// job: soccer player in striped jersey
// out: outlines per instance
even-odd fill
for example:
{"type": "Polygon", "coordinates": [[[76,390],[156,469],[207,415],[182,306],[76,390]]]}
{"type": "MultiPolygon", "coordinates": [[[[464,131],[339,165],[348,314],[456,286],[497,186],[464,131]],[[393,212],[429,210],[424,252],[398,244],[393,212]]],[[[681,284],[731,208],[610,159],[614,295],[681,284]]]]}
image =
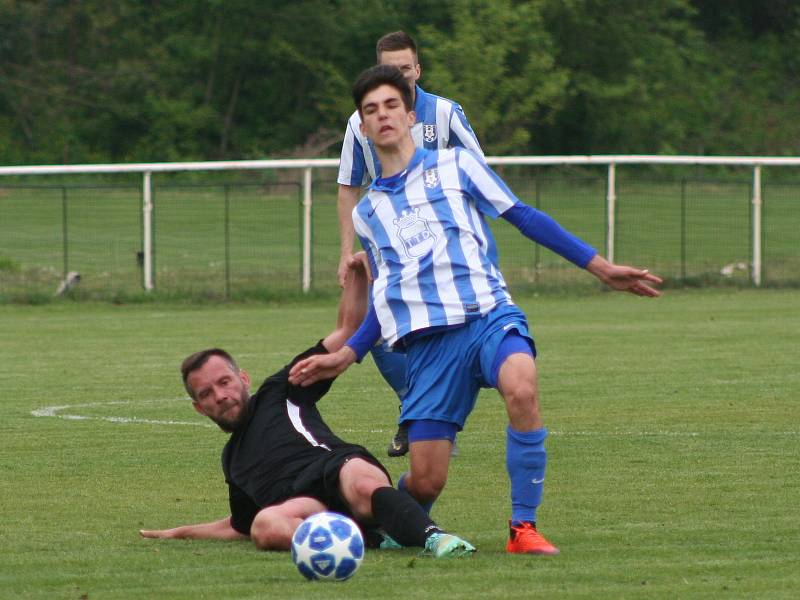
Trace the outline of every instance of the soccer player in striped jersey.
{"type": "MultiPolygon", "coordinates": [[[[482,149],[460,105],[452,101],[426,92],[417,84],[421,70],[415,41],[402,30],[384,35],[376,44],[377,64],[393,65],[400,69],[411,91],[411,99],[416,117],[411,129],[411,135],[416,147],[432,149],[464,146],[483,158],[482,149]]],[[[360,130],[361,116],[357,109],[349,119],[343,142],[338,179],[338,210],[341,248],[340,261],[337,275],[341,285],[347,270],[347,263],[353,255],[354,231],[351,213],[360,196],[361,186],[375,179],[381,172],[381,164],[374,145],[360,130]]],[[[406,358],[402,352],[390,352],[380,344],[371,349],[376,365],[401,402],[406,392],[406,358]]],[[[402,456],[408,452],[407,429],[402,423],[390,443],[388,451],[389,456],[402,456]]]]}
{"type": "Polygon", "coordinates": [[[484,217],[506,219],[532,240],[547,247],[587,271],[612,288],[648,297],[661,295],[652,285],[662,281],[648,271],[611,263],[548,216],[521,202],[480,157],[465,149],[428,150],[416,148],[410,135],[415,119],[410,98],[401,73],[391,67],[377,66],[364,72],[354,86],[354,99],[362,117],[362,131],[374,144],[384,170],[353,212],[354,225],[368,252],[375,277],[372,291],[374,303],[361,327],[337,353],[301,360],[290,371],[290,382],[308,386],[320,378],[334,376],[361,358],[377,337],[407,350],[409,391],[403,402],[401,421],[409,423],[410,469],[397,483],[424,505],[431,505],[446,484],[451,440],[465,423],[481,387],[496,387],[505,401],[509,422],[506,438],[506,460],[512,499],[508,553],[557,554],[559,550],[545,539],[536,528],[536,515],[545,479],[547,431],[540,416],[534,343],[524,314],[514,305],[498,266],[497,249],[484,217]]]}

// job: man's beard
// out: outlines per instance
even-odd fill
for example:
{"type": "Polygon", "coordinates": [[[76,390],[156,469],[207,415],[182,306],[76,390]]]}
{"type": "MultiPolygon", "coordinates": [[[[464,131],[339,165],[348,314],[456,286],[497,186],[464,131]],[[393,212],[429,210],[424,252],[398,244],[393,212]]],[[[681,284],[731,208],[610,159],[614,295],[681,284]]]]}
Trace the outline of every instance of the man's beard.
{"type": "Polygon", "coordinates": [[[250,418],[252,402],[250,397],[247,394],[247,392],[243,392],[241,409],[236,417],[232,419],[227,419],[223,417],[213,418],[212,419],[222,430],[228,433],[232,433],[242,427],[250,418]]]}

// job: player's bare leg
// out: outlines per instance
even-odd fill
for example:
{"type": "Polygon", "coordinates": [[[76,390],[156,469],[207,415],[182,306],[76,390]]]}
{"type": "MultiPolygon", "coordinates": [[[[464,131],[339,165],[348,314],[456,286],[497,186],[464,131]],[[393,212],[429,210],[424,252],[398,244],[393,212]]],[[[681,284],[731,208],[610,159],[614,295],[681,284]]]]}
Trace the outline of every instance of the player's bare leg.
{"type": "Polygon", "coordinates": [[[457,536],[442,531],[430,518],[417,501],[407,494],[392,487],[386,474],[376,466],[360,458],[352,458],[342,467],[339,474],[340,490],[352,512],[363,522],[375,522],[381,527],[377,532],[384,537],[380,547],[385,549],[404,546],[422,546],[431,554],[437,558],[450,558],[469,555],[476,551],[473,546],[457,536]]]}
{"type": "MultiPolygon", "coordinates": [[[[452,444],[448,439],[415,441],[409,444],[410,472],[404,475],[397,485],[414,497],[425,510],[429,512],[432,504],[440,494],[446,484],[452,444]]],[[[425,554],[440,558],[451,558],[471,555],[476,551],[475,547],[458,537],[450,534],[437,532],[428,537],[425,544],[425,554]]]]}
{"type": "Polygon", "coordinates": [[[539,412],[538,383],[537,373],[534,359],[529,354],[517,353],[509,356],[501,365],[498,376],[498,390],[504,399],[511,427],[517,431],[530,431],[541,428],[543,423],[539,412]]]}
{"type": "Polygon", "coordinates": [[[352,513],[358,519],[364,521],[373,519],[372,497],[376,489],[383,487],[391,487],[391,483],[385,473],[376,466],[361,458],[354,458],[347,461],[342,467],[339,474],[339,488],[352,513]]]}
{"type": "Polygon", "coordinates": [[[536,509],[540,503],[545,479],[546,455],[544,444],[547,432],[543,425],[539,409],[538,385],[535,361],[530,354],[516,353],[511,355],[503,362],[498,375],[498,388],[505,401],[510,423],[507,432],[507,468],[511,482],[512,517],[509,523],[510,537],[506,548],[508,552],[551,555],[558,554],[558,549],[547,541],[536,529],[536,509]]]}
{"type": "Polygon", "coordinates": [[[308,497],[295,497],[277,505],[266,507],[259,511],[255,517],[251,526],[250,536],[256,547],[262,550],[290,550],[292,536],[304,519],[314,514],[327,510],[326,505],[316,499],[308,497]]]}
{"type": "Polygon", "coordinates": [[[449,440],[428,440],[411,442],[409,446],[410,470],[403,478],[402,487],[418,501],[423,507],[430,506],[442,492],[446,483],[452,446],[449,440]]]}

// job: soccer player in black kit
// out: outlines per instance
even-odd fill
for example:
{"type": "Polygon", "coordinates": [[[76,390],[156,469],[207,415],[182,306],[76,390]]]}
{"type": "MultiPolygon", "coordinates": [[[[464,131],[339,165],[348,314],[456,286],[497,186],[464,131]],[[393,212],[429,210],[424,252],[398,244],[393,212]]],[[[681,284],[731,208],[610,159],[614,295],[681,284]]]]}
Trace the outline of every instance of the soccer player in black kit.
{"type": "Polygon", "coordinates": [[[288,550],[295,530],[306,517],[328,509],[352,516],[368,533],[367,541],[375,546],[382,538],[384,547],[390,547],[394,541],[403,546],[420,546],[437,558],[457,557],[471,554],[475,549],[471,544],[440,529],[412,497],[392,487],[388,473],[376,458],[364,447],[345,442],[334,434],[321,417],[315,403],[331,388],[332,378],[304,388],[288,384],[290,367],[305,357],[337,351],[359,326],[366,311],[367,283],[362,252],[350,261],[351,266],[340,303],[336,328],[320,342],[294,358],[290,364],[265,380],[254,395],[249,394],[250,378],[223,349],[214,348],[195,353],[185,359],[181,368],[184,384],[193,401],[193,407],[231,435],[222,452],[222,465],[229,492],[230,516],[213,522],[182,526],[163,530],[141,530],[139,534],[146,538],[251,539],[260,550],[288,550]]]}

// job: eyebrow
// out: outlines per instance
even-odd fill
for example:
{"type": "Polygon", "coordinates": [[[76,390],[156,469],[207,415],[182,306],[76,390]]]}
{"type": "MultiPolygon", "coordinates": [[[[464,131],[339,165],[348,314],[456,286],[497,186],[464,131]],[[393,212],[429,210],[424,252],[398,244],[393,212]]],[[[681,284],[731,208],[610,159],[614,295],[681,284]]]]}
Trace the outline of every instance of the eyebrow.
{"type": "Polygon", "coordinates": [[[391,96],[380,101],[371,101],[362,105],[362,111],[363,111],[371,107],[376,107],[381,104],[389,104],[395,102],[402,103],[402,98],[399,96],[391,96]]]}

